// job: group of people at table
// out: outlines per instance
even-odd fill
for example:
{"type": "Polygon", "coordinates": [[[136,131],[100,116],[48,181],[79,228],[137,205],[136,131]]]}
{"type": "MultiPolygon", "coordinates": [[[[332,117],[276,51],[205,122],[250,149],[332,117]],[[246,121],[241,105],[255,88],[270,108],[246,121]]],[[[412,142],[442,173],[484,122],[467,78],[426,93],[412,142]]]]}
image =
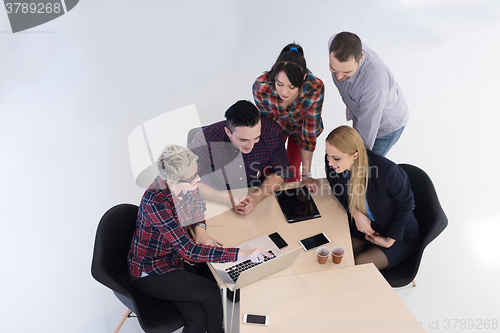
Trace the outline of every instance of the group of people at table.
{"type": "MultiPolygon", "coordinates": [[[[206,231],[204,212],[207,208],[204,199],[228,204],[236,214],[250,215],[260,201],[286,182],[301,180],[313,193],[318,187],[318,181],[311,177],[311,164],[318,137],[324,129],[321,116],[324,97],[324,83],[307,69],[302,47],[290,43],[281,52],[272,68],[257,78],[252,88],[255,104],[240,99],[225,112],[225,120],[205,127],[197,133],[187,147],[168,145],[157,160],[159,175],[145,192],[140,204],[135,232],[128,257],[131,279],[137,288],[154,297],[171,300],[185,319],[184,332],[223,332],[221,294],[205,262],[224,262],[250,259],[254,263],[273,255],[259,249],[224,248],[222,243],[210,236],[206,231]],[[257,187],[256,191],[240,196],[228,194],[229,185],[233,188],[257,187]]],[[[340,32],[329,40],[329,65],[333,80],[346,106],[347,120],[353,120],[353,127],[341,126],[330,132],[326,139],[325,172],[334,194],[346,210],[351,226],[351,238],[356,264],[373,262],[379,270],[388,269],[412,255],[419,235],[418,225],[413,213],[414,201],[407,175],[398,165],[384,157],[399,138],[408,120],[408,108],[403,94],[386,64],[352,32],[340,32]]]]}

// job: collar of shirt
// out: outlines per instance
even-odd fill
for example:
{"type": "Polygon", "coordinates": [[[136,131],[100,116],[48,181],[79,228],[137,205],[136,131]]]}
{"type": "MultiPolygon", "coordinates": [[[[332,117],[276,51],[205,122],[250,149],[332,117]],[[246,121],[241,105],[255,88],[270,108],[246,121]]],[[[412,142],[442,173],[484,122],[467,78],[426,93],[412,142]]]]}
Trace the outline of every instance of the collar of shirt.
{"type": "Polygon", "coordinates": [[[166,203],[171,202],[173,203],[173,207],[179,207],[183,202],[187,202],[192,195],[192,191],[182,191],[178,196],[173,194],[170,190],[165,181],[158,175],[150,188],[156,190],[160,191],[164,194],[166,203]]]}
{"type": "Polygon", "coordinates": [[[362,70],[363,66],[365,63],[368,56],[367,51],[366,53],[363,49],[363,54],[365,55],[362,60],[361,60],[359,65],[354,75],[350,77],[350,78],[346,80],[346,82],[353,83],[357,78],[362,70]]]}
{"type": "Polygon", "coordinates": [[[303,99],[309,94],[309,90],[311,79],[312,74],[308,73],[307,73],[302,85],[301,90],[298,96],[299,97],[295,99],[291,106],[293,106],[298,100],[302,100],[303,99]]]}
{"type": "Polygon", "coordinates": [[[230,143],[230,145],[227,145],[229,151],[231,151],[235,153],[239,153],[240,151],[239,149],[235,147],[233,143],[231,141],[226,132],[224,130],[224,141],[230,143]]]}

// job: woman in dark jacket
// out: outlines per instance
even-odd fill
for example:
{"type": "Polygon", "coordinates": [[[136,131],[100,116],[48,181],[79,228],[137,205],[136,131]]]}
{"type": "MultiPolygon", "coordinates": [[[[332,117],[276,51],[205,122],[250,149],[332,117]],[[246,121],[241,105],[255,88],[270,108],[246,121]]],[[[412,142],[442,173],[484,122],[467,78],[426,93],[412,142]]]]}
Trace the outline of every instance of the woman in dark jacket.
{"type": "Polygon", "coordinates": [[[347,211],[351,221],[351,236],[356,265],[371,262],[380,270],[390,268],[409,257],[416,250],[415,245],[419,234],[418,225],[413,213],[414,203],[413,195],[407,175],[398,165],[382,156],[368,150],[364,147],[362,139],[356,131],[348,126],[340,126],[331,132],[326,139],[326,149],[325,166],[327,178],[336,197],[347,211]]]}

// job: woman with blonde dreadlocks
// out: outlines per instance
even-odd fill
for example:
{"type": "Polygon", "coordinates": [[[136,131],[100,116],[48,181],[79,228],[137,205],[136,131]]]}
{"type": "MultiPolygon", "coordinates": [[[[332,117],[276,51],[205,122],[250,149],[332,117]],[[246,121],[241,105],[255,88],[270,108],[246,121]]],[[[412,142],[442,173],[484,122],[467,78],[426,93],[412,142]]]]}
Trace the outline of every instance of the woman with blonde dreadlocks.
{"type": "Polygon", "coordinates": [[[418,224],[413,213],[414,200],[409,181],[405,171],[392,161],[365,148],[361,136],[352,128],[348,126],[340,126],[331,132],[326,139],[325,171],[329,182],[336,197],[346,210],[349,217],[352,243],[356,264],[373,263],[379,270],[388,269],[406,259],[415,251],[419,234],[418,224]]]}
{"type": "Polygon", "coordinates": [[[183,333],[198,332],[223,333],[223,314],[220,290],[215,282],[211,280],[209,270],[203,263],[210,262],[227,262],[249,259],[253,262],[263,262],[265,258],[273,255],[258,249],[223,248],[221,243],[210,236],[205,230],[205,218],[204,213],[206,206],[199,194],[198,185],[199,180],[197,157],[189,148],[171,144],[165,147],[157,161],[158,175],[143,196],[139,207],[135,231],[128,256],[130,279],[136,288],[153,297],[172,301],[185,320],[183,333]]]}

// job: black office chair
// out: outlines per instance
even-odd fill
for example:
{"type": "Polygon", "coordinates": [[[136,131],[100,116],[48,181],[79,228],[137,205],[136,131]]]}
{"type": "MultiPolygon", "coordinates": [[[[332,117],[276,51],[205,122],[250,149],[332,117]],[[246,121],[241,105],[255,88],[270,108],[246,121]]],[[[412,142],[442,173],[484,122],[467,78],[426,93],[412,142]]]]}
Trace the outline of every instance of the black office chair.
{"type": "Polygon", "coordinates": [[[155,298],[141,292],[130,283],[127,262],[127,258],[136,224],[138,207],[130,204],[120,204],[108,210],[101,219],[96,234],[95,244],[91,270],[92,276],[99,282],[113,290],[118,299],[128,308],[114,332],[118,332],[126,318],[130,316],[131,312],[135,313],[143,330],[148,333],[160,333],[173,332],[184,325],[184,319],[172,302],[155,298]]]}
{"type": "Polygon", "coordinates": [[[188,133],[187,138],[187,144],[190,144],[194,138],[194,137],[203,127],[194,127],[196,128],[192,128],[188,133]]]}
{"type": "Polygon", "coordinates": [[[448,220],[441,206],[435,189],[432,181],[426,173],[418,167],[407,164],[398,165],[407,173],[414,196],[415,204],[414,214],[419,225],[421,241],[419,245],[416,253],[404,261],[388,270],[380,271],[392,287],[403,287],[411,282],[416,286],[415,278],[426,246],[431,242],[445,229],[448,224],[448,220]]]}

